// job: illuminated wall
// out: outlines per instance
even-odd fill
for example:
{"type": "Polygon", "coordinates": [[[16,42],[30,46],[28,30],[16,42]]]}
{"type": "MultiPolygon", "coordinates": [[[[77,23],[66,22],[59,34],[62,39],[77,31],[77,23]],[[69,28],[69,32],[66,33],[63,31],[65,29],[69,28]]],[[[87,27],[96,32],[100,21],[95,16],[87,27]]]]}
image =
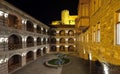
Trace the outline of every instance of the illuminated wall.
{"type": "Polygon", "coordinates": [[[71,15],[69,14],[69,10],[63,10],[61,13],[61,20],[59,21],[52,21],[52,23],[50,24],[54,25],[58,25],[62,24],[67,25],[75,25],[75,20],[77,17],[77,15],[71,15]]]}
{"type": "Polygon", "coordinates": [[[79,1],[78,10],[78,17],[76,21],[76,29],[80,31],[79,32],[76,37],[77,37],[77,43],[76,48],[79,49],[78,51],[81,58],[88,59],[91,55],[91,60],[98,60],[102,62],[106,62],[117,65],[120,65],[120,36],[119,32],[120,26],[119,27],[120,11],[120,0],[106,0],[108,1],[102,0],[91,0],[89,3],[89,0],[81,0],[79,1]],[[83,16],[88,16],[89,18],[89,23],[88,28],[85,28],[86,25],[83,24],[87,22],[85,21],[84,20],[82,25],[81,21],[85,19],[81,19],[82,17],[83,16]],[[87,5],[88,5],[90,10],[86,9],[87,5]],[[89,11],[90,12],[85,12],[85,11],[89,11]],[[87,4],[84,6],[82,5],[87,4]]]}

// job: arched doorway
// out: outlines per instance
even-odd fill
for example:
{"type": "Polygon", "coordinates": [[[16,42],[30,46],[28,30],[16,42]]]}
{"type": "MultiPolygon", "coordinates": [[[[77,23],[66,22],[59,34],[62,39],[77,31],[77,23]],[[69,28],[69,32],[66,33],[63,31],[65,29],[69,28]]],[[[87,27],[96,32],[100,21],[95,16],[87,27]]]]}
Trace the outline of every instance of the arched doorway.
{"type": "Polygon", "coordinates": [[[73,52],[74,50],[74,46],[70,45],[68,48],[69,53],[70,52],[73,52]]]}
{"type": "Polygon", "coordinates": [[[19,28],[20,30],[21,26],[19,25],[18,24],[19,21],[17,16],[10,14],[8,16],[8,26],[13,28],[17,28],[15,29],[19,28]]]}
{"type": "Polygon", "coordinates": [[[68,41],[68,43],[72,43],[70,44],[74,43],[74,39],[73,38],[69,38],[68,41]]]}
{"type": "Polygon", "coordinates": [[[41,45],[41,38],[39,36],[37,39],[37,45],[41,45]]]}
{"type": "Polygon", "coordinates": [[[65,36],[65,31],[63,30],[61,30],[59,34],[61,35],[59,36],[65,36]]]}
{"type": "Polygon", "coordinates": [[[34,32],[34,26],[33,28],[34,24],[30,21],[27,21],[26,26],[26,30],[32,32],[34,32]]]}
{"type": "Polygon", "coordinates": [[[19,36],[12,34],[14,35],[11,35],[8,39],[8,48],[9,50],[13,50],[22,48],[22,38],[19,36]]]}
{"type": "Polygon", "coordinates": [[[46,48],[44,46],[43,50],[43,54],[46,54],[46,48]]]}
{"type": "Polygon", "coordinates": [[[8,72],[11,72],[20,67],[21,67],[22,59],[23,58],[19,55],[15,55],[11,57],[8,61],[8,72]]]}
{"type": "Polygon", "coordinates": [[[69,36],[74,36],[74,31],[73,30],[69,30],[68,33],[69,36]]]}
{"type": "Polygon", "coordinates": [[[51,44],[56,44],[56,38],[52,38],[51,40],[51,44]]]}
{"type": "Polygon", "coordinates": [[[56,46],[51,46],[50,52],[51,51],[52,52],[56,52],[57,50],[56,46]]]}
{"type": "Polygon", "coordinates": [[[58,51],[64,52],[65,50],[65,46],[61,45],[63,46],[60,46],[60,50],[58,51]]]}
{"type": "Polygon", "coordinates": [[[33,37],[30,36],[28,37],[26,43],[27,41],[27,47],[31,47],[34,46],[34,41],[33,37]]]}
{"type": "Polygon", "coordinates": [[[27,63],[33,60],[34,58],[34,53],[31,51],[29,51],[26,56],[26,63],[27,63]]]}
{"type": "Polygon", "coordinates": [[[37,32],[37,33],[41,34],[41,30],[40,26],[37,25],[37,30],[36,28],[37,32]]]}
{"type": "Polygon", "coordinates": [[[41,56],[41,49],[38,49],[36,53],[37,57],[37,58],[41,56]]]}
{"type": "Polygon", "coordinates": [[[65,39],[63,38],[61,38],[60,41],[60,43],[63,43],[61,44],[65,43],[65,39]]]}

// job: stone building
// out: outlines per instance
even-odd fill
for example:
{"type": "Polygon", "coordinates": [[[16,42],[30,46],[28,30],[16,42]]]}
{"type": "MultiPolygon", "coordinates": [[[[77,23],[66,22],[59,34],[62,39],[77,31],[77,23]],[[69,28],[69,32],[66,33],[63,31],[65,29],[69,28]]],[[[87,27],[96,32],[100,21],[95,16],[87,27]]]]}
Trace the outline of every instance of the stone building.
{"type": "Polygon", "coordinates": [[[120,22],[120,0],[79,0],[78,9],[78,18],[76,20],[76,38],[76,48],[78,49],[79,55],[82,58],[87,59],[95,61],[95,60],[99,60],[101,62],[107,62],[111,64],[118,65],[120,65],[120,50],[119,52],[120,46],[120,22]]]}
{"type": "Polygon", "coordinates": [[[35,60],[40,56],[45,55],[43,54],[49,53],[49,27],[41,22],[35,19],[27,14],[16,8],[10,4],[4,1],[0,1],[0,74],[6,74],[11,73],[21,68],[27,64],[35,60]]]}
{"type": "Polygon", "coordinates": [[[52,28],[43,23],[39,21],[22,11],[5,1],[3,0],[1,0],[0,3],[0,74],[10,74],[20,69],[26,65],[34,61],[40,57],[41,56],[43,56],[48,53],[59,52],[65,53],[68,54],[73,54],[76,52],[76,48],[75,43],[76,41],[75,36],[75,32],[74,25],[76,16],[69,16],[70,19],[67,21],[69,21],[69,24],[65,25],[67,23],[62,24],[62,23],[52,26],[52,28]],[[71,20],[73,21],[70,22],[70,20],[71,20]]]}

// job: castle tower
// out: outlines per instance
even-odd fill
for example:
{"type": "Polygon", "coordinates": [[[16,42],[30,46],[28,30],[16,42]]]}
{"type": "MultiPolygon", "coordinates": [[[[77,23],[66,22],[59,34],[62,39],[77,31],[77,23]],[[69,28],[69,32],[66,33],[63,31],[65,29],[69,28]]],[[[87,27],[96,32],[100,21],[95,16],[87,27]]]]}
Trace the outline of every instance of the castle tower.
{"type": "Polygon", "coordinates": [[[62,24],[69,24],[69,10],[64,10],[61,12],[61,16],[62,24]]]}

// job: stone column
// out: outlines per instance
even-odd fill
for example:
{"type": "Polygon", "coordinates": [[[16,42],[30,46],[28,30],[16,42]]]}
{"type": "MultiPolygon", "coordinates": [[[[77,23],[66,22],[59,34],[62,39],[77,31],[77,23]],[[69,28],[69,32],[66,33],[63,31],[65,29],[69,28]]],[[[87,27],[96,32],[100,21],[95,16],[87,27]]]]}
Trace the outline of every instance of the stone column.
{"type": "Polygon", "coordinates": [[[25,66],[26,64],[26,55],[23,55],[22,58],[22,66],[25,66]]]}

